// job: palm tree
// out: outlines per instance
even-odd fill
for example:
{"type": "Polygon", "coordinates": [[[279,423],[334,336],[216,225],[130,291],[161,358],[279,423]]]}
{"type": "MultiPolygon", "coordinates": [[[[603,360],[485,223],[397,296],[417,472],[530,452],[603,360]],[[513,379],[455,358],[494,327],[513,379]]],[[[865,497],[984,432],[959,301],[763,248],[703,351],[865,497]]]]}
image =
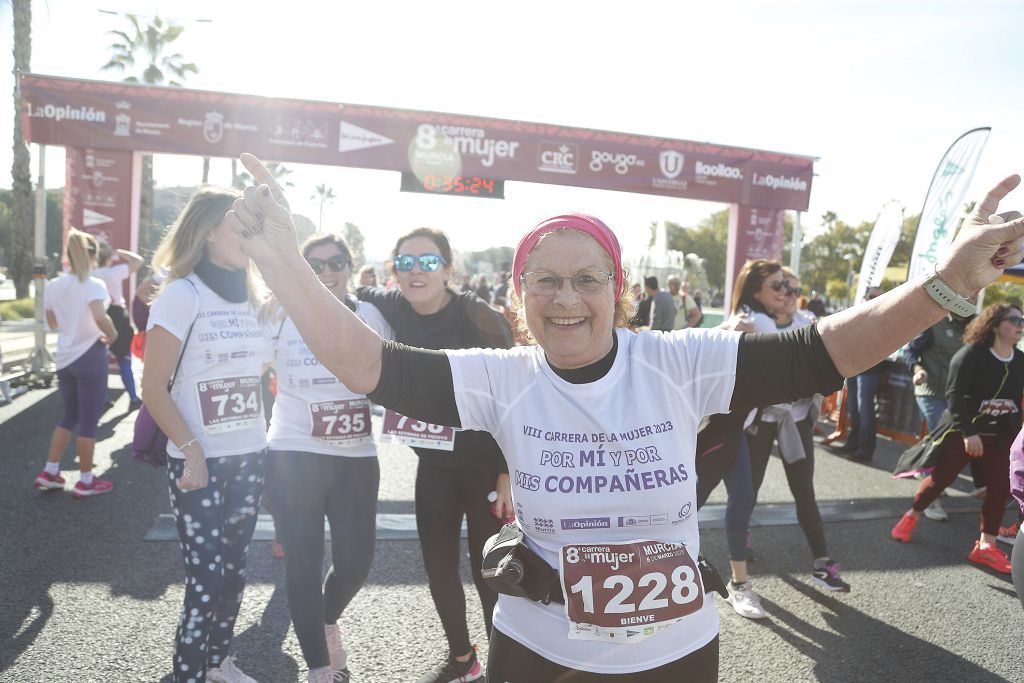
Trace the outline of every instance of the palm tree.
{"type": "MultiPolygon", "coordinates": [[[[130,74],[124,78],[124,82],[177,86],[191,74],[199,73],[196,63],[185,62],[182,53],[167,54],[171,45],[184,31],[185,27],[172,21],[166,21],[156,14],[145,26],[140,15],[123,14],[129,25],[126,30],[112,30],[107,33],[117,39],[109,46],[110,60],[100,68],[104,70],[130,74]]],[[[154,248],[158,237],[152,234],[151,218],[153,210],[153,168],[151,155],[144,155],[142,161],[142,190],[140,198],[140,242],[145,251],[154,248]]],[[[208,172],[207,161],[204,165],[204,183],[208,172]]]]}
{"type": "Polygon", "coordinates": [[[828,210],[823,214],[821,218],[824,225],[830,230],[831,230],[837,221],[838,217],[834,211],[828,210]]]}
{"type": "MultiPolygon", "coordinates": [[[[285,178],[292,173],[292,169],[279,162],[265,162],[265,167],[280,187],[294,187],[295,184],[285,178]]],[[[252,184],[253,180],[247,172],[237,173],[236,159],[232,159],[232,168],[233,186],[239,189],[244,189],[247,185],[252,184]]]]}
{"type": "Polygon", "coordinates": [[[12,0],[14,32],[14,110],[12,188],[13,196],[12,219],[12,261],[11,274],[18,298],[27,297],[33,269],[32,256],[32,246],[34,235],[32,220],[32,192],[29,150],[24,141],[22,123],[19,83],[19,74],[28,72],[31,53],[31,0],[12,0]]]}
{"type": "Polygon", "coordinates": [[[322,221],[324,204],[329,201],[333,200],[336,196],[332,188],[329,187],[325,184],[316,185],[316,193],[311,197],[315,199],[319,198],[320,202],[320,206],[318,230],[322,232],[322,221]]]}

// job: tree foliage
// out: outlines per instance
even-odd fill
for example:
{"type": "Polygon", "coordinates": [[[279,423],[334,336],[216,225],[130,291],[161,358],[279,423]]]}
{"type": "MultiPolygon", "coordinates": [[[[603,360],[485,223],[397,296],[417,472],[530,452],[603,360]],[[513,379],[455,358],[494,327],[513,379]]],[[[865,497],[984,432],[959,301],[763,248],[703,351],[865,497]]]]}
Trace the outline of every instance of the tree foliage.
{"type": "Polygon", "coordinates": [[[364,237],[359,227],[355,224],[350,222],[345,222],[344,231],[342,235],[349,247],[354,264],[359,265],[365,263],[364,241],[364,237]]]}
{"type": "Polygon", "coordinates": [[[10,248],[12,253],[11,274],[18,299],[27,297],[33,270],[33,258],[32,187],[30,172],[30,155],[23,136],[22,119],[22,106],[19,95],[18,78],[20,74],[29,72],[31,51],[31,0],[12,0],[14,37],[13,53],[15,82],[13,95],[14,108],[12,182],[13,200],[10,208],[13,225],[10,248]]]}

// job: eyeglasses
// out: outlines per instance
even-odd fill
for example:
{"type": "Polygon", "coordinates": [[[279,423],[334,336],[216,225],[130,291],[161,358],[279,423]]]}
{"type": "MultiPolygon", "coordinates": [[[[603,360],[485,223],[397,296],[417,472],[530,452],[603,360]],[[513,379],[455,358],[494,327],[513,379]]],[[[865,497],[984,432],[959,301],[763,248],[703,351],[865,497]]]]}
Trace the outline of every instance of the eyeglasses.
{"type": "Polygon", "coordinates": [[[775,292],[779,292],[785,288],[788,288],[788,281],[784,279],[769,283],[770,288],[775,292]]]}
{"type": "Polygon", "coordinates": [[[329,267],[331,271],[337,273],[342,271],[349,266],[349,261],[347,257],[339,254],[328,259],[312,258],[306,258],[307,262],[313,270],[315,274],[319,275],[323,273],[326,267],[329,267]]]}
{"type": "Polygon", "coordinates": [[[803,294],[803,289],[800,287],[787,287],[787,296],[793,296],[798,297],[803,294]]]}
{"type": "Polygon", "coordinates": [[[393,262],[396,270],[402,272],[409,272],[413,270],[414,264],[418,262],[420,269],[425,272],[435,272],[443,265],[448,265],[444,258],[439,255],[433,254],[424,254],[417,256],[401,254],[394,257],[393,262]]]}
{"type": "Polygon", "coordinates": [[[541,271],[524,273],[520,276],[520,280],[528,290],[534,293],[544,295],[550,295],[561,291],[566,279],[570,282],[573,290],[579,293],[590,294],[598,292],[610,282],[612,274],[606,271],[586,270],[568,278],[549,272],[541,271]]]}
{"type": "Polygon", "coordinates": [[[1003,318],[1001,322],[1009,322],[1013,325],[1017,327],[1024,327],[1024,317],[1018,316],[1008,316],[1003,318]]]}

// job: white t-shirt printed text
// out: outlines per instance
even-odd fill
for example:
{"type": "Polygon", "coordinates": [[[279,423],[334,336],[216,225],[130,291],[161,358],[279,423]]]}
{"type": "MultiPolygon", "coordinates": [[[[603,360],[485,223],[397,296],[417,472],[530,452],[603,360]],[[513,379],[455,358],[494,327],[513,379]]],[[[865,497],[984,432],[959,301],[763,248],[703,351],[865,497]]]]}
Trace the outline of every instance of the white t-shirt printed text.
{"type": "MultiPolygon", "coordinates": [[[[503,451],[509,466],[517,518],[530,547],[556,568],[561,547],[568,543],[610,543],[646,539],[685,544],[692,558],[699,554],[694,456],[698,423],[703,415],[728,411],[734,385],[739,333],[716,330],[683,330],[665,334],[643,333],[637,335],[618,329],[618,353],[607,376],[589,384],[575,385],[564,381],[550,368],[540,347],[493,350],[448,351],[462,427],[491,431],[503,451]]],[[[621,646],[567,639],[568,623],[562,607],[502,595],[493,621],[496,627],[543,656],[562,665],[598,673],[627,673],[653,668],[678,659],[708,643],[717,633],[718,621],[713,600],[675,626],[637,645],[621,646]]]]}

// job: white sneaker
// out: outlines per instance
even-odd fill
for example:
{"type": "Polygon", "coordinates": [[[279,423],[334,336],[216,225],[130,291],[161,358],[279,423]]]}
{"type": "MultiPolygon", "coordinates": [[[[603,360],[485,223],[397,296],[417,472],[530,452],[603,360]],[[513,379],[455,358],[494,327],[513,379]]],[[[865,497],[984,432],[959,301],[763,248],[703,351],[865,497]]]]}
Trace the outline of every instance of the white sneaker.
{"type": "Polygon", "coordinates": [[[944,510],[938,498],[936,499],[922,512],[930,520],[942,522],[948,521],[948,515],[944,510]]]}
{"type": "Polygon", "coordinates": [[[347,651],[345,647],[341,636],[340,627],[336,624],[325,625],[325,636],[330,659],[330,664],[331,668],[337,671],[345,670],[347,666],[347,651]]]}
{"type": "Polygon", "coordinates": [[[236,657],[232,655],[225,658],[219,666],[212,668],[207,671],[207,680],[211,683],[257,683],[257,681],[240,670],[235,664],[236,657]]]}
{"type": "Polygon", "coordinates": [[[330,667],[323,668],[309,671],[307,679],[307,683],[349,683],[350,679],[349,674],[347,670],[335,670],[330,667]]]}
{"type": "Polygon", "coordinates": [[[752,619],[759,619],[767,617],[767,613],[762,606],[758,595],[754,593],[751,587],[752,582],[749,580],[737,587],[730,581],[728,587],[729,595],[727,599],[737,613],[744,617],[752,619]]]}

